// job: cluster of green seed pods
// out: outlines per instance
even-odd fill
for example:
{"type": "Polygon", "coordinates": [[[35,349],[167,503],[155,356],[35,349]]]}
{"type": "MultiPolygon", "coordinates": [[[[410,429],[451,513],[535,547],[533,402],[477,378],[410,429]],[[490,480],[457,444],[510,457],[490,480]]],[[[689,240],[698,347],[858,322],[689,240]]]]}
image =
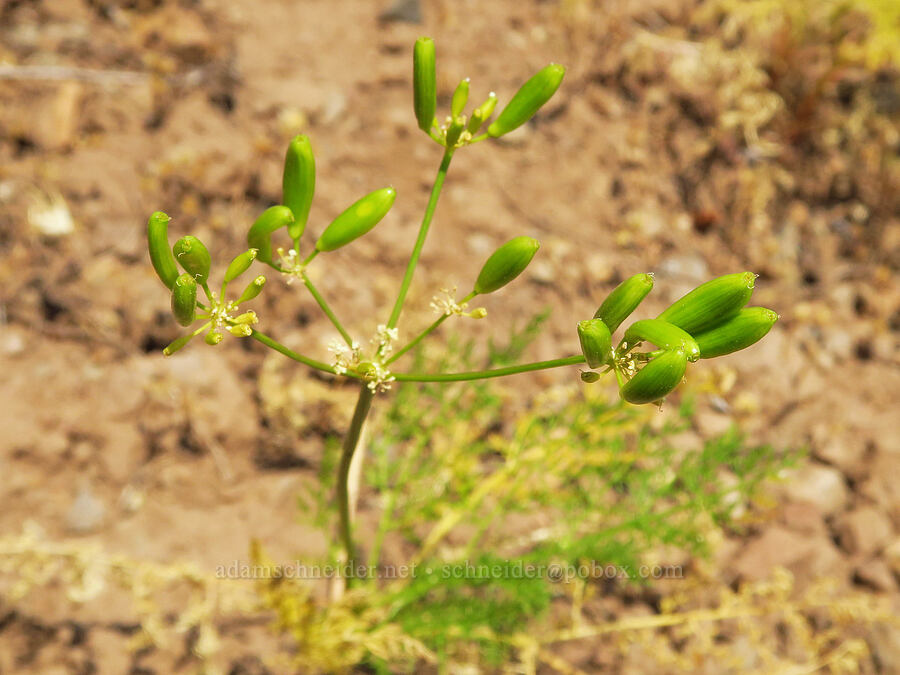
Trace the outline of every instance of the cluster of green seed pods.
{"type": "Polygon", "coordinates": [[[236,301],[226,301],[225,296],[228,284],[246,272],[259,255],[259,250],[252,248],[238,255],[227,266],[219,294],[212,292],[208,286],[212,263],[209,251],[197,237],[190,235],[182,237],[170,248],[168,242],[169,215],[157,211],[149,218],[147,230],[148,251],[152,264],[160,279],[171,291],[171,310],[178,324],[187,327],[199,319],[206,321],[201,327],[176,339],[163,350],[165,355],[173,354],[202,332],[207,331],[205,341],[212,346],[222,341],[224,330],[240,338],[252,335],[251,325],[257,322],[255,312],[235,313],[241,304],[258,296],[266,282],[265,276],[257,276],[243,291],[236,301]],[[198,287],[204,291],[206,302],[198,301],[198,287]],[[179,264],[185,272],[178,274],[179,264]]]}
{"type": "MultiPolygon", "coordinates": [[[[258,250],[258,260],[281,271],[291,273],[302,270],[303,264],[275,261],[275,253],[283,249],[273,250],[272,238],[275,233],[284,228],[292,242],[294,255],[299,254],[301,237],[305,231],[315,190],[315,161],[310,141],[306,135],[297,135],[289,144],[285,156],[282,181],[282,204],[270,207],[259,216],[250,228],[247,235],[248,246],[258,250]]],[[[383,219],[393,205],[397,193],[391,186],[371,192],[358,200],[335,218],[325,229],[315,243],[313,254],[336,250],[368,232],[383,219]]]]}
{"type": "Polygon", "coordinates": [[[529,121],[559,88],[565,73],[565,68],[557,64],[551,64],[540,70],[525,82],[488,128],[485,135],[481,137],[476,136],[486,121],[491,117],[498,102],[496,95],[492,91],[486,100],[474,109],[468,118],[463,114],[469,97],[470,82],[467,77],[459,83],[452,97],[450,113],[445,124],[441,124],[436,116],[436,62],[434,41],[424,36],[415,42],[413,54],[414,111],[419,128],[449,150],[486,138],[498,138],[516,129],[529,121]]]}
{"type": "Polygon", "coordinates": [[[653,279],[651,274],[638,274],[624,281],[607,296],[592,319],[578,323],[578,333],[584,357],[591,371],[582,372],[584,382],[596,382],[600,375],[592,370],[602,367],[615,371],[620,385],[620,396],[632,404],[658,403],[681,383],[689,362],[725,355],[749,347],[767,334],[779,316],[771,310],[760,307],[746,307],[754,287],[756,275],[744,272],[718,277],[697,287],[671,305],[655,318],[636,321],[625,330],[623,338],[614,350],[609,336],[629,317],[653,288],[653,279]],[[656,349],[650,352],[634,352],[635,348],[644,343],[655,345],[656,349]]]}

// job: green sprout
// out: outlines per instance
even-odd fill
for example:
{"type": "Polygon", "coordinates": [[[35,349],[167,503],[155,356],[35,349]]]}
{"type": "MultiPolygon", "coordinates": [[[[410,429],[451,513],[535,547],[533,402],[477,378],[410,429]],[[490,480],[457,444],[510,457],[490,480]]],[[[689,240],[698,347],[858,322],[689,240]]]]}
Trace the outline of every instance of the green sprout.
{"type": "Polygon", "coordinates": [[[391,312],[368,341],[352,336],[307,275],[307,268],[321,255],[348,245],[374,228],[389,213],[397,194],[391,186],[374,190],[353,203],[324,228],[312,245],[303,241],[315,188],[315,161],[309,137],[300,134],[289,143],[284,162],[282,204],[264,210],[247,232],[248,248],[229,264],[219,293],[209,290],[211,259],[206,247],[192,235],[181,238],[170,250],[167,231],[170,218],[159,211],[150,216],[147,233],[151,261],[159,277],[171,291],[173,315],[183,327],[202,320],[202,325],[164,348],[169,356],[203,331],[209,344],[218,344],[226,331],[238,337],[249,337],[294,360],[317,370],[359,382],[358,400],[341,449],[335,486],[340,518],[338,535],[346,562],[357,561],[348,484],[350,466],[375,395],[388,390],[394,383],[474,381],[567,366],[587,365],[579,375],[585,383],[597,382],[602,374],[614,372],[622,398],[632,404],[659,403],[680,384],[689,362],[724,355],[747,347],[764,337],[778,317],[772,310],[747,306],[757,276],[748,272],[723,276],[701,285],[670,306],[655,319],[633,322],[615,348],[611,337],[653,289],[652,274],[636,274],[608,294],[593,318],[578,322],[577,333],[582,352],[547,360],[465,372],[414,372],[395,370],[393,365],[452,317],[485,318],[484,307],[468,308],[474,298],[499,291],[526,270],[541,244],[528,236],[519,236],[502,245],[487,259],[468,293],[460,297],[456,288],[442,290],[431,305],[440,316],[403,344],[398,324],[452,159],[460,148],[501,137],[528,122],[557,91],[566,70],[552,63],[530,77],[483,132],[499,101],[493,93],[467,115],[469,79],[462,80],[453,94],[449,115],[440,123],[437,110],[434,42],[428,37],[416,41],[413,54],[414,111],[419,128],[444,149],[416,238],[391,312]],[[266,278],[258,275],[235,301],[226,300],[227,285],[258,262],[273,268],[289,283],[300,279],[340,336],[329,345],[329,363],[296,352],[255,328],[259,321],[254,311],[239,312],[239,306],[260,294],[266,278]],[[272,244],[275,235],[284,236],[287,247],[272,244]],[[644,342],[656,346],[652,351],[636,351],[644,342]],[[198,288],[203,290],[207,301],[198,301],[198,288]]]}

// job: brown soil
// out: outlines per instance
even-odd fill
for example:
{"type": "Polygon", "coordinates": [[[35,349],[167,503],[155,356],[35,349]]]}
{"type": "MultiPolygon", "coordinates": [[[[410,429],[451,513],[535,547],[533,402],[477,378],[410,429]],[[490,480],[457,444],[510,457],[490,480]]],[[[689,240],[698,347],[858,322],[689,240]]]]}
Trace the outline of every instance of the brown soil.
{"type": "MultiPolygon", "coordinates": [[[[505,143],[476,145],[456,157],[408,304],[406,332],[430,321],[427,304],[439,287],[468,284],[491,248],[516,234],[536,235],[544,247],[525,279],[485,302],[492,319],[476,329],[500,337],[520,317],[552,304],[554,317],[529,354],[538,360],[577,350],[573,328],[624,275],[654,270],[658,283],[648,313],[709,276],[747,268],[759,273],[755,302],[776,309],[783,317],[767,339],[749,351],[700,368],[687,386],[699,393],[696,434],[709,437],[736,420],[756,440],[810,448],[812,465],[786,484],[781,515],[735,547],[724,577],[761,578],[780,563],[800,575],[830,574],[873,593],[898,597],[900,437],[895,406],[900,392],[900,288],[896,279],[900,245],[895,183],[872,181],[846,159],[842,169],[798,142],[778,166],[789,178],[758,223],[740,195],[756,193],[744,180],[752,159],[718,135],[712,152],[696,145],[712,134],[710,116],[664,78],[630,67],[626,45],[655,13],[641,2],[609,12],[586,3],[424,2],[424,25],[378,19],[379,6],[357,2],[113,0],[4,1],[0,3],[0,63],[68,68],[57,81],[24,69],[0,82],[0,536],[19,534],[29,522],[51,541],[73,538],[145,561],[195,561],[203,570],[245,556],[251,536],[260,539],[274,558],[325,548],[320,532],[297,518],[296,497],[313,480],[323,432],[340,429],[352,391],[320,383],[256,345],[229,339],[214,351],[199,343],[166,360],[160,350],[180,333],[145,253],[144,223],[159,208],[174,217],[169,235],[197,234],[221,262],[240,251],[251,218],[279,199],[282,150],[293,133],[309,133],[315,147],[319,180],[309,228],[314,232],[359,195],[390,183],[400,194],[390,217],[372,233],[316,269],[320,288],[355,333],[369,335],[390,308],[440,154],[415,128],[409,83],[411,42],[420,34],[433,35],[438,46],[439,90],[445,101],[459,77],[470,76],[476,101],[493,89],[506,101],[522,78],[552,60],[569,66],[563,88],[537,121],[505,143]],[[280,370],[312,383],[300,405],[310,431],[295,448],[260,402],[260,373],[280,370]],[[60,195],[75,224],[70,234],[42,234],[34,205],[60,195]]],[[[196,665],[127,655],[129,612],[111,607],[70,607],[49,590],[12,605],[0,595],[0,673],[126,672],[135,663],[159,672],[186,672],[196,665]]],[[[332,330],[307,296],[273,278],[256,306],[266,332],[323,359],[332,330]]],[[[252,640],[234,651],[234,672],[261,672],[252,640]]],[[[528,380],[541,386],[578,376],[566,371],[528,380]]],[[[677,21],[685,6],[653,18],[677,21]]]]}

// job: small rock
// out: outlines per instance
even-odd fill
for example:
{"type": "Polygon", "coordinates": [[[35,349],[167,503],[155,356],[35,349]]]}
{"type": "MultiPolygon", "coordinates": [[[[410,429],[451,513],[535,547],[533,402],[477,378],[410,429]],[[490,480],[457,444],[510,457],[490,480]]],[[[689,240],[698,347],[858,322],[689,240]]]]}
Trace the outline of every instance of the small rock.
{"type": "Polygon", "coordinates": [[[769,577],[775,567],[784,567],[791,571],[798,581],[807,581],[824,575],[841,577],[845,563],[840,553],[826,536],[810,536],[791,531],[779,526],[772,526],[765,530],[762,535],[748,544],[735,556],[732,568],[741,580],[757,581],[769,577]]]}
{"type": "Polygon", "coordinates": [[[808,502],[789,503],[781,509],[780,520],[787,528],[800,533],[822,535],[827,534],[827,527],[820,511],[815,505],[808,502]]]}
{"type": "Polygon", "coordinates": [[[79,491],[66,515],[66,521],[70,530],[77,534],[87,534],[99,528],[105,516],[105,506],[91,491],[89,487],[84,486],[79,491]]]}
{"type": "Polygon", "coordinates": [[[892,542],[887,545],[884,550],[883,556],[885,560],[894,574],[900,577],[900,538],[895,538],[892,542]]]}
{"type": "Polygon", "coordinates": [[[848,497],[848,491],[842,474],[836,469],[818,464],[812,463],[790,471],[785,482],[784,490],[786,495],[791,501],[800,502],[806,502],[814,505],[826,516],[832,515],[844,507],[848,497]]]}
{"type": "Polygon", "coordinates": [[[838,536],[842,547],[852,554],[869,555],[876,553],[886,546],[892,535],[892,527],[886,515],[877,508],[869,506],[863,506],[842,516],[835,527],[838,536]]]}
{"type": "Polygon", "coordinates": [[[872,652],[873,659],[880,667],[877,672],[886,673],[893,672],[894,666],[900,662],[900,633],[895,626],[887,622],[882,622],[873,625],[867,640],[872,652]]]}
{"type": "Polygon", "coordinates": [[[692,254],[673,256],[662,260],[657,269],[658,275],[663,278],[677,278],[700,282],[707,280],[709,276],[709,269],[704,259],[698,255],[692,254]]]}
{"type": "Polygon", "coordinates": [[[2,326],[0,329],[0,352],[10,356],[19,354],[25,350],[26,344],[24,336],[16,329],[10,326],[2,326]]]}
{"type": "Polygon", "coordinates": [[[863,461],[866,451],[866,442],[864,438],[858,434],[838,437],[832,436],[812,449],[815,457],[839,469],[846,475],[855,479],[860,479],[865,471],[863,461]]]}
{"type": "Polygon", "coordinates": [[[891,571],[887,564],[881,559],[875,558],[866,561],[857,566],[854,571],[854,576],[857,581],[876,590],[886,592],[893,592],[897,590],[897,584],[891,571]]]}
{"type": "Polygon", "coordinates": [[[548,285],[552,285],[556,279],[556,267],[551,263],[544,260],[537,261],[529,267],[530,278],[537,283],[548,285]]]}
{"type": "Polygon", "coordinates": [[[401,22],[419,24],[423,22],[420,0],[395,0],[395,2],[378,16],[379,20],[385,22],[401,22]]]}

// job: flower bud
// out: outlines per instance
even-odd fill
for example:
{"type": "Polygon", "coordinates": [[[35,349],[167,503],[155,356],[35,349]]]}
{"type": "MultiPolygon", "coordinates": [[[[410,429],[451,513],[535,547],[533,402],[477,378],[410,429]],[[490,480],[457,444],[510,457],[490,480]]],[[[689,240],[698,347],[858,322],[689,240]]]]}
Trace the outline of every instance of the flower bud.
{"type": "Polygon", "coordinates": [[[173,248],[175,258],[185,271],[193,275],[196,281],[202,285],[207,283],[211,265],[211,258],[206,246],[194,236],[188,235],[178,240],[173,248]]]}
{"type": "Polygon", "coordinates": [[[315,188],[315,162],[309,139],[306,135],[297,135],[290,143],[286,152],[283,174],[283,204],[291,210],[294,220],[288,226],[288,235],[295,241],[301,237],[306,225],[315,188]]]}
{"type": "Polygon", "coordinates": [[[701,358],[712,358],[732,353],[750,346],[758,341],[767,334],[779,317],[774,311],[761,307],[748,307],[740,310],[736,315],[713,328],[696,336],[701,358]]]}
{"type": "Polygon", "coordinates": [[[190,325],[195,319],[195,313],[197,301],[197,285],[196,281],[192,275],[188,273],[184,273],[177,278],[172,290],[171,305],[173,313],[178,323],[184,326],[190,325]]]}
{"type": "Polygon", "coordinates": [[[510,282],[523,272],[530,262],[541,245],[536,239],[525,236],[520,236],[509,241],[496,250],[488,259],[483,266],[477,278],[474,289],[477,294],[486,294],[494,292],[510,282]]]}
{"type": "Polygon", "coordinates": [[[250,325],[258,323],[258,319],[256,314],[253,310],[246,312],[239,315],[233,319],[235,324],[246,324],[250,325]]]}
{"type": "Polygon", "coordinates": [[[609,329],[601,319],[592,319],[579,322],[577,329],[582,351],[589,367],[593,369],[601,366],[608,362],[611,356],[611,338],[609,329]]]}
{"type": "Polygon", "coordinates": [[[504,108],[498,117],[488,128],[488,134],[493,137],[498,137],[510,132],[527,122],[552,96],[561,84],[565,71],[563,66],[556,64],[550,64],[531,77],[518,91],[504,108]]]}
{"type": "Polygon", "coordinates": [[[709,330],[735,315],[750,300],[756,276],[751,271],[721,276],[699,286],[674,303],[660,314],[658,318],[673,324],[693,335],[709,330]]]}
{"type": "Polygon", "coordinates": [[[253,280],[246,288],[238,299],[235,304],[238,305],[244,302],[246,302],[258,296],[262,290],[266,282],[265,276],[260,275],[253,280]]]}
{"type": "Polygon", "coordinates": [[[223,281],[227,284],[245,272],[256,258],[258,254],[258,249],[250,249],[233,259],[227,268],[223,281]]]}
{"type": "Polygon", "coordinates": [[[167,226],[170,219],[167,214],[157,211],[150,216],[147,229],[148,247],[151,262],[157,274],[166,287],[171,289],[179,275],[174,258],[168,243],[167,232],[167,226]]]}
{"type": "Polygon", "coordinates": [[[493,112],[498,100],[495,94],[491,92],[487,100],[474,110],[467,126],[467,131],[473,135],[477,133],[485,120],[489,118],[493,112]]]}
{"type": "Polygon", "coordinates": [[[612,334],[621,324],[638,306],[653,288],[653,275],[644,273],[635,275],[619,284],[607,297],[595,313],[594,318],[602,319],[612,334]]]}
{"type": "Polygon", "coordinates": [[[204,340],[208,345],[213,346],[218,345],[222,341],[224,337],[222,333],[215,331],[210,331],[205,335],[204,340]]]}
{"type": "Polygon", "coordinates": [[[170,356],[185,346],[195,335],[194,333],[189,333],[176,339],[163,349],[163,354],[166,356],[170,356]]]}
{"type": "Polygon", "coordinates": [[[470,79],[465,77],[458,85],[453,95],[451,102],[451,116],[455,118],[462,114],[463,111],[468,100],[470,84],[470,79]]]}
{"type": "Polygon", "coordinates": [[[660,400],[673,391],[680,383],[685,373],[687,364],[687,357],[683,350],[678,349],[665,352],[650,361],[639,371],[621,388],[620,393],[623,399],[634,404],[652,403],[660,400]]]}
{"type": "Polygon", "coordinates": [[[663,349],[669,350],[680,349],[684,350],[688,360],[692,362],[700,359],[700,350],[696,341],[691,335],[674,325],[659,319],[648,319],[638,321],[631,325],[624,334],[624,339],[627,349],[643,341],[647,341],[663,349]]]}
{"type": "Polygon", "coordinates": [[[424,132],[429,133],[435,121],[436,101],[436,82],[435,45],[431,38],[424,37],[417,40],[414,47],[413,70],[414,98],[414,110],[418,125],[424,132]]]}
{"type": "Polygon", "coordinates": [[[581,371],[580,376],[583,382],[588,383],[592,383],[597,382],[600,378],[600,374],[593,371],[581,371]]]}
{"type": "Polygon", "coordinates": [[[273,232],[294,222],[294,216],[292,211],[288,206],[278,205],[266,209],[256,220],[248,232],[247,239],[249,247],[257,249],[257,259],[268,264],[273,265],[271,238],[273,232]]]}
{"type": "Polygon", "coordinates": [[[447,128],[445,139],[445,146],[448,148],[454,148],[457,144],[462,134],[466,127],[462,118],[454,117],[447,128]]]}
{"type": "Polygon", "coordinates": [[[370,193],[356,202],[333,220],[319,238],[316,244],[316,249],[321,252],[334,250],[347,244],[371,230],[387,213],[393,205],[396,195],[394,188],[388,187],[370,193]]]}
{"type": "Polygon", "coordinates": [[[246,324],[238,324],[234,325],[231,325],[226,328],[230,333],[236,337],[248,337],[253,334],[253,330],[250,325],[246,324]]]}

